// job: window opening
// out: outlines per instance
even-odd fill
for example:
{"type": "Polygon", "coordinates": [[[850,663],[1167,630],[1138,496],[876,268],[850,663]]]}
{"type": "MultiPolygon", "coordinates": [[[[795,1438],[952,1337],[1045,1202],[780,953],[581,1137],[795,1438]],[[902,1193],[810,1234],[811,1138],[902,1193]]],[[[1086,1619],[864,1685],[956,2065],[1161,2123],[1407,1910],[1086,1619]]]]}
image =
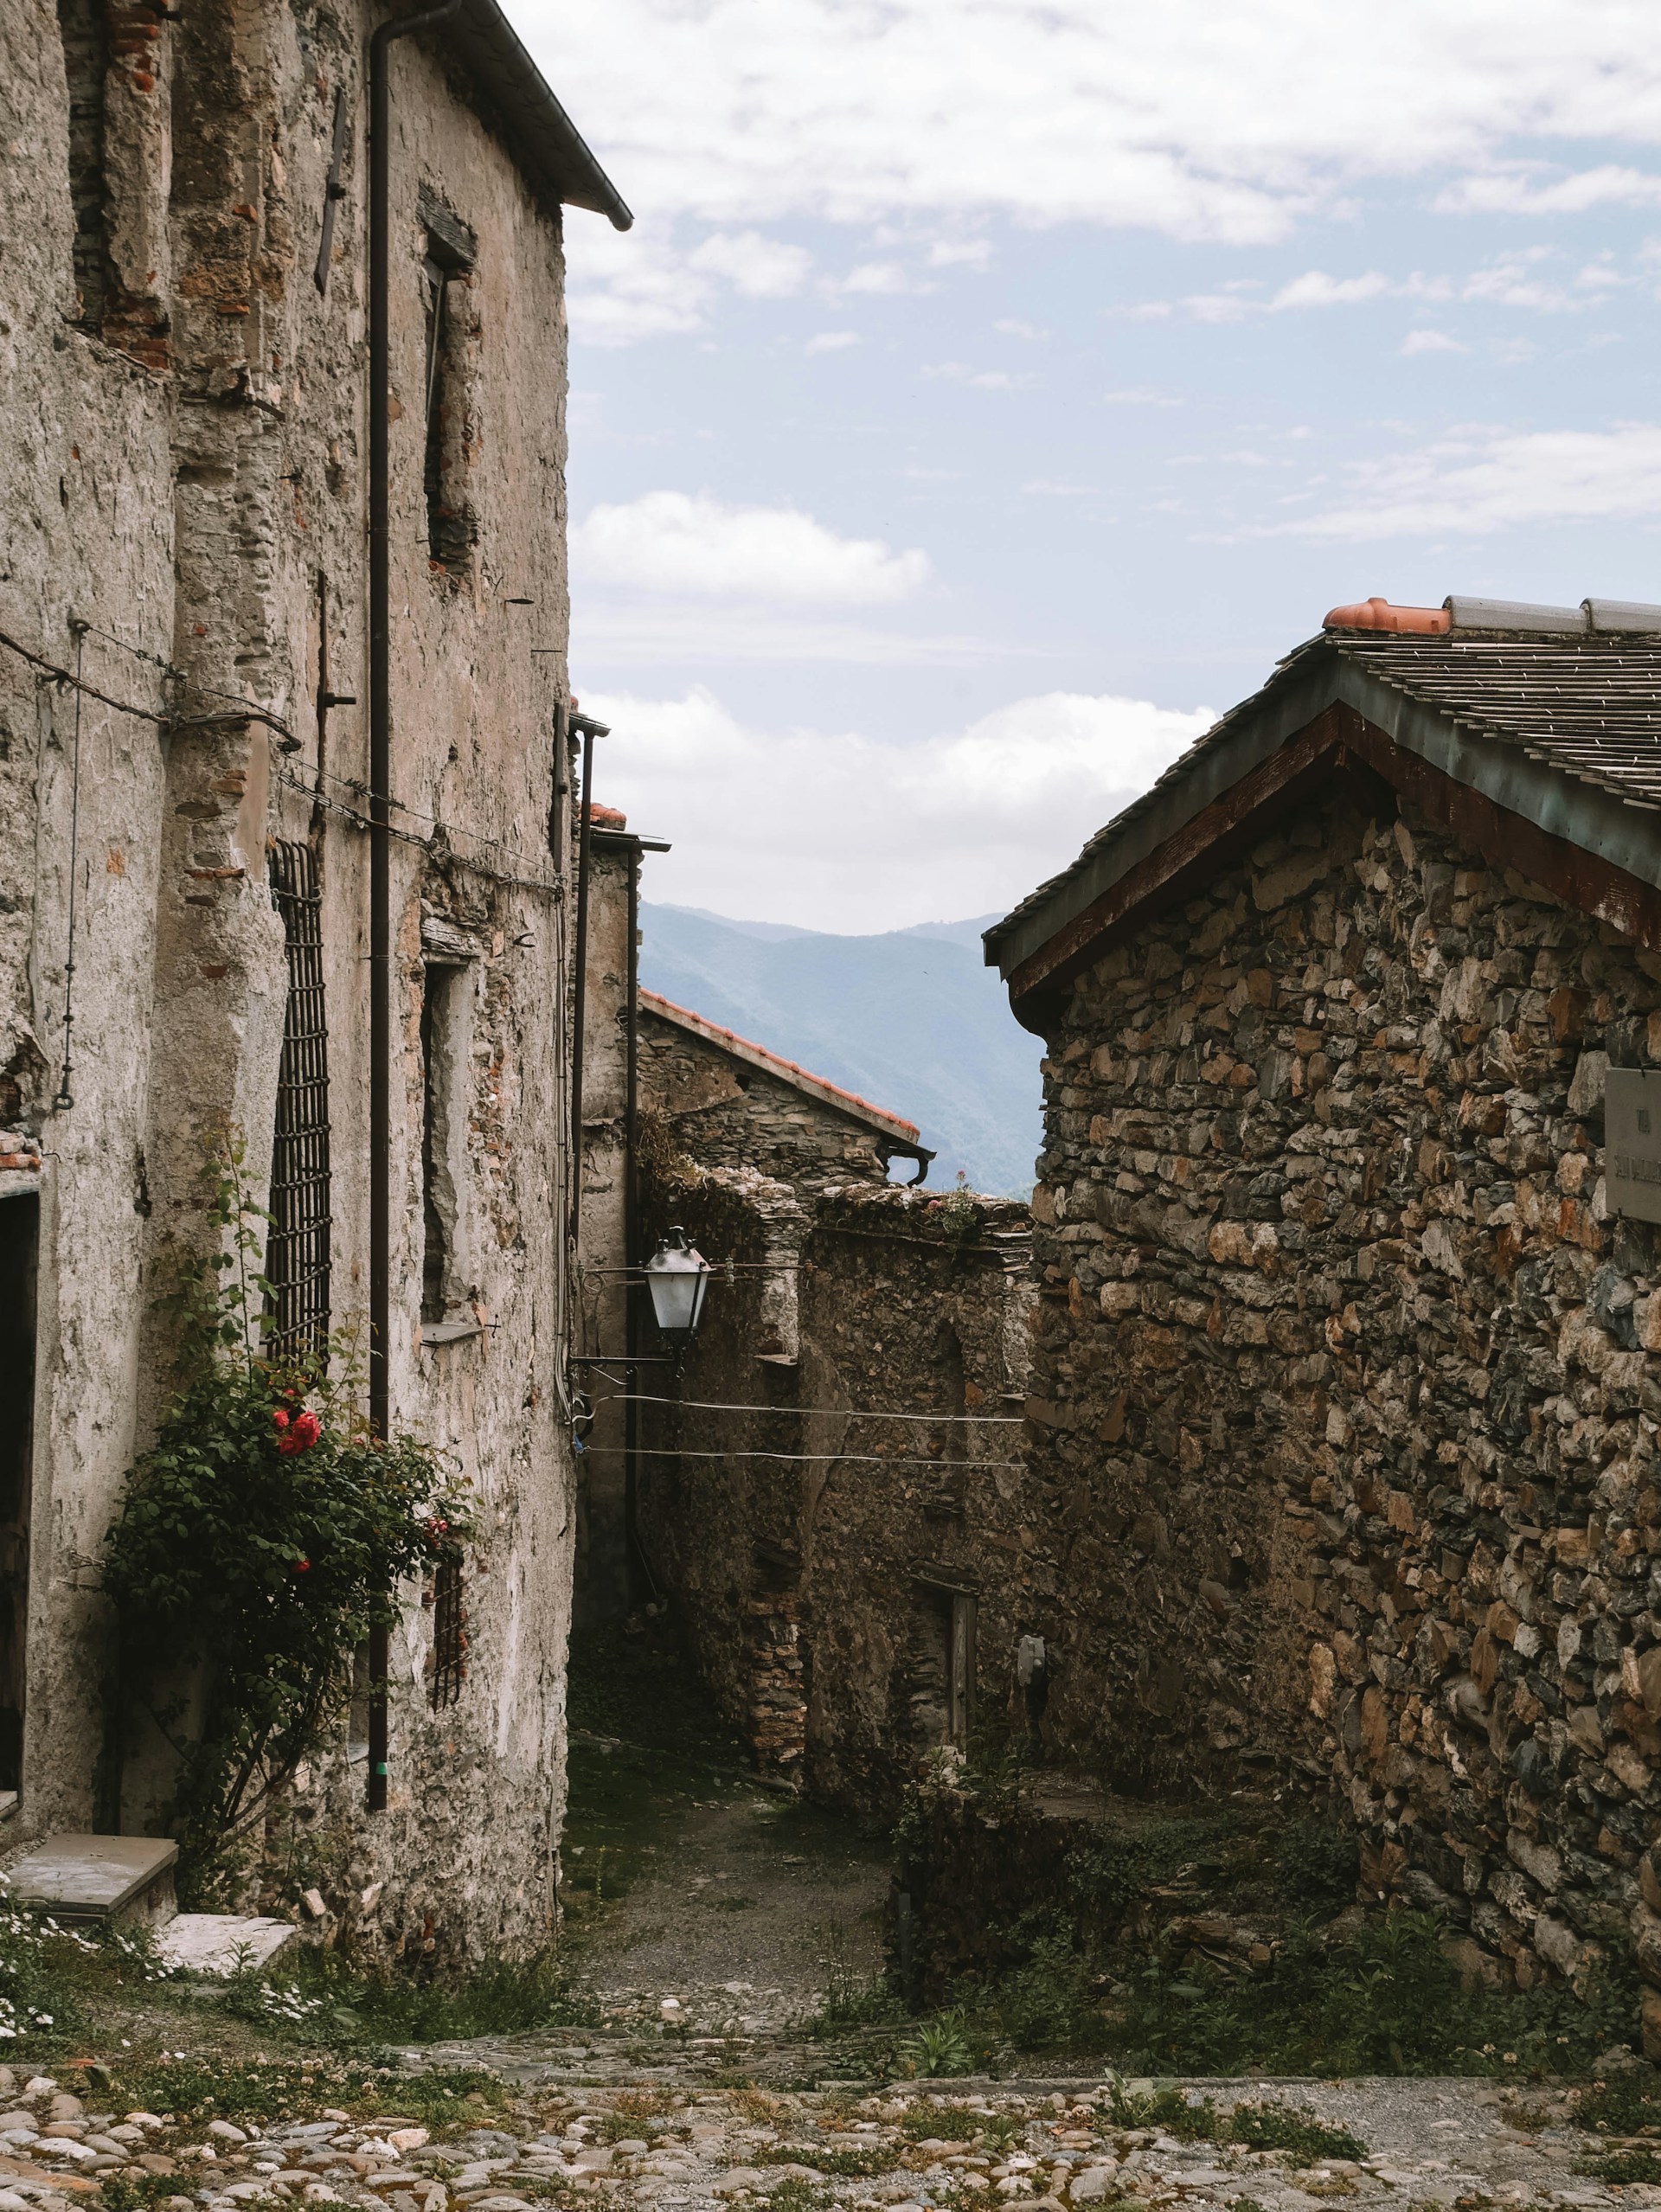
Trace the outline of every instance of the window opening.
{"type": "Polygon", "coordinates": [[[35,1289],[39,1214],[38,1194],[25,1192],[0,1201],[0,1791],[21,1789],[24,1709],[32,1463],[31,1437],[35,1359],[35,1289]]]}
{"type": "Polygon", "coordinates": [[[321,893],[317,855],[304,843],[275,843],[270,852],[270,890],[284,924],[287,970],[287,997],[278,1087],[266,1273],[269,1285],[267,1347],[279,1360],[299,1360],[322,1352],[326,1343],[330,1316],[331,1193],[326,1014],[321,933],[321,893]]]}
{"type": "Polygon", "coordinates": [[[420,269],[426,327],[424,484],[430,558],[452,572],[465,567],[476,533],[467,501],[465,475],[465,390],[462,355],[463,318],[459,311],[476,251],[471,232],[425,194],[421,207],[426,227],[426,248],[420,269]]]}
{"type": "Polygon", "coordinates": [[[420,1029],[423,1080],[421,1320],[428,1324],[442,1322],[459,1297],[456,1286],[458,1187],[452,1164],[459,1124],[459,1076],[466,1049],[462,1028],[469,971],[465,965],[429,963],[425,969],[420,1029]]]}
{"type": "Polygon", "coordinates": [[[446,1558],[440,1562],[434,1575],[433,1600],[433,1636],[431,1703],[435,1711],[454,1704],[459,1697],[465,1670],[466,1640],[462,1593],[462,1575],[459,1560],[446,1558]]]}
{"type": "Polygon", "coordinates": [[[106,0],[57,0],[67,87],[69,186],[74,220],[73,264],[79,303],[75,320],[83,330],[102,331],[112,287],[106,157],[106,83],[111,59],[106,0]]]}

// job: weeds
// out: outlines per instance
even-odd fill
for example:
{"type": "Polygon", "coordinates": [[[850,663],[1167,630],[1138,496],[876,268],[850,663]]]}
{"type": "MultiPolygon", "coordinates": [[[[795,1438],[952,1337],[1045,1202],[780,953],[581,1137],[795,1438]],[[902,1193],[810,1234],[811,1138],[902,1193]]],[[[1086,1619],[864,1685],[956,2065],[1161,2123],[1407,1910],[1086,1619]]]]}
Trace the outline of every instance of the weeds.
{"type": "Polygon", "coordinates": [[[1271,2105],[1241,2103],[1228,2116],[1228,2140],[1250,2149],[1288,2151],[1307,2164],[1332,2159],[1358,2161],[1368,2156],[1368,2146],[1344,2126],[1328,2124],[1299,2109],[1271,2105]]]}
{"type": "Polygon", "coordinates": [[[856,2148],[837,2148],[793,2143],[766,2146],[756,2156],[758,2165],[792,2164],[809,2166],[823,2175],[848,2178],[869,2178],[892,2170],[896,2162],[894,2153],[877,2145],[856,2148]]]}
{"type": "Polygon", "coordinates": [[[818,2037],[873,2026],[888,2025],[903,2017],[903,2007],[882,1972],[863,1975],[851,1961],[847,1928],[839,1920],[827,1922],[819,1932],[823,1949],[819,1962],[825,1973],[825,1995],[820,2010],[807,2025],[806,2032],[818,2037]]]}
{"type": "Polygon", "coordinates": [[[170,2115],[181,2125],[250,2117],[261,2123],[317,2118],[325,2106],[370,2116],[393,2109],[423,2124],[452,2125],[505,2109],[509,2090],[496,2076],[478,2069],[440,2069],[415,2074],[349,2060],[273,2062],[164,2055],[158,2059],[125,2061],[111,2067],[111,2092],[128,2106],[170,2115]]]}
{"type": "Polygon", "coordinates": [[[1661,2183],[1661,2154],[1648,2145],[1635,2145],[1619,2151],[1589,2157],[1580,2161],[1576,2170],[1605,2183],[1661,2183]]]}
{"type": "Polygon", "coordinates": [[[181,2185],[177,2177],[144,2174],[141,2177],[106,2174],[101,2180],[100,2196],[105,2212],[152,2212],[178,2193],[181,2185]]]}
{"type": "Polygon", "coordinates": [[[1574,2114],[1575,2124],[1589,2131],[1600,2130],[1620,2135],[1633,2135],[1661,2127],[1661,2085],[1651,2072],[1635,2070],[1594,2082],[1577,2098],[1574,2114]]]}
{"type": "Polygon", "coordinates": [[[784,2181],[771,2194],[769,2202],[774,2212],[826,2212],[835,2201],[831,2191],[792,2177],[784,2181]]]}
{"type": "Polygon", "coordinates": [[[1371,1920],[1349,1941],[1324,1945],[1308,1927],[1293,1927],[1263,1965],[1254,1971],[1126,1945],[1102,1951],[1079,1939],[1070,1918],[1028,1916],[1025,1960],[1004,1974],[962,1982],[953,1994],[976,2039],[989,2045],[1103,2054],[1129,2074],[1162,2075],[1260,2071],[1309,2074],[1472,2073],[1521,2076],[1584,2072],[1613,2043],[1631,2043],[1637,2023],[1637,1982],[1629,1959],[1613,1959],[1585,2002],[1563,1987],[1519,1993],[1467,1991],[1440,1945],[1441,1926],[1430,1915],[1401,1910],[1371,1920]]]}
{"type": "Polygon", "coordinates": [[[960,2075],[970,2072],[973,2063],[964,2011],[954,2009],[923,2023],[903,2048],[905,2056],[911,2061],[919,2078],[934,2078],[960,2075]]]}
{"type": "Polygon", "coordinates": [[[645,2134],[653,2124],[676,2111],[680,2100],[670,2092],[643,2091],[626,2093],[618,2097],[611,2110],[602,2118],[600,2132],[602,2140],[612,2144],[645,2134]]]}
{"type": "Polygon", "coordinates": [[[909,2139],[972,2142],[984,2139],[1000,2151],[1025,2132],[1025,2115],[979,2111],[972,2106],[944,2106],[926,2102],[911,2106],[900,2120],[901,2130],[909,2139]]]}
{"type": "Polygon", "coordinates": [[[316,2039],[342,2043],[423,2043],[587,2023],[593,2010],[574,1989],[564,1965],[549,1951],[525,1961],[492,1958],[462,1976],[421,1978],[411,1974],[357,1968],[337,1952],[307,1947],[280,1978],[238,1977],[228,2003],[245,2017],[306,2029],[316,2039]]]}

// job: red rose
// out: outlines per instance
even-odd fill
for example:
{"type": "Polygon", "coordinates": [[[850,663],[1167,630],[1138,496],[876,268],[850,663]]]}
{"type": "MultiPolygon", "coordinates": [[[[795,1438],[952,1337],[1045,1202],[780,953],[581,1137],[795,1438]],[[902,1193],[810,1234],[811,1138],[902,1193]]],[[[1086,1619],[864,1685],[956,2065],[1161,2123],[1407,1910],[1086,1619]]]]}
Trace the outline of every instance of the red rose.
{"type": "Polygon", "coordinates": [[[321,1433],[321,1420],[314,1412],[305,1410],[295,1416],[291,1423],[279,1414],[278,1418],[284,1429],[279,1439],[279,1452],[285,1456],[292,1456],[306,1451],[318,1440],[321,1433]]]}
{"type": "Polygon", "coordinates": [[[290,1416],[286,1410],[279,1408],[273,1410],[273,1417],[274,1424],[279,1432],[286,1429],[290,1422],[290,1416]]]}
{"type": "Polygon", "coordinates": [[[292,1572],[298,1575],[310,1571],[311,1564],[309,1558],[304,1556],[292,1563],[292,1572]]]}

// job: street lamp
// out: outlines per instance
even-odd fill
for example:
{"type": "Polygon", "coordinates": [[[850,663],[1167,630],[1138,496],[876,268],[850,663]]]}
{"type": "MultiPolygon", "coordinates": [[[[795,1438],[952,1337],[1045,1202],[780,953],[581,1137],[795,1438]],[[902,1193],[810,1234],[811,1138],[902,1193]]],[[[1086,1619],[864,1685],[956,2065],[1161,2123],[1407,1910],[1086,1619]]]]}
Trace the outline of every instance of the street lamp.
{"type": "Polygon", "coordinates": [[[660,1335],[677,1355],[690,1346],[699,1324],[710,1270],[709,1264],[688,1242],[683,1227],[671,1227],[644,1268],[660,1335]]]}

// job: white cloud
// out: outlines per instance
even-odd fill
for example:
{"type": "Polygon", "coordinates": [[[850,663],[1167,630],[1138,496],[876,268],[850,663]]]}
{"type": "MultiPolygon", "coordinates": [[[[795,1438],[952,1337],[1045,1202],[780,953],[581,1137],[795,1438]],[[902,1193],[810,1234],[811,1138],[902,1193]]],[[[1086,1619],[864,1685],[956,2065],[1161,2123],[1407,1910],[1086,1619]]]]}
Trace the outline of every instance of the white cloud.
{"type": "Polygon", "coordinates": [[[924,378],[959,382],[972,388],[991,390],[1010,390],[1025,388],[1034,381],[1029,373],[1015,374],[999,370],[976,370],[966,364],[950,360],[943,363],[924,365],[920,372],[924,378]]]}
{"type": "Polygon", "coordinates": [[[729,507],[709,495],[657,490],[625,504],[598,505],[571,534],[573,567],[581,581],[623,585],[652,593],[813,605],[819,608],[891,605],[910,598],[928,581],[932,570],[926,553],[915,548],[896,553],[879,540],[844,538],[794,508],[729,507]]]}
{"type": "Polygon", "coordinates": [[[1184,403],[1180,397],[1155,387],[1145,385],[1109,390],[1101,396],[1108,404],[1150,407],[1166,408],[1180,407],[1184,403]]]}
{"type": "Polygon", "coordinates": [[[1286,534],[1354,542],[1431,534],[1481,535],[1530,524],[1650,520],[1661,510],[1661,426],[1629,422],[1604,432],[1568,430],[1530,433],[1479,430],[1404,454],[1356,464],[1349,470],[1342,503],[1280,528],[1286,534]]]}
{"type": "Polygon", "coordinates": [[[1408,331],[1398,349],[1401,355],[1409,357],[1433,353],[1465,353],[1468,348],[1442,331],[1427,327],[1408,331]]]}
{"type": "Polygon", "coordinates": [[[1609,163],[1541,183],[1538,164],[1512,166],[1464,178],[1444,190],[1434,202],[1439,211],[1458,213],[1540,215],[1576,215],[1604,204],[1650,205],[1661,202],[1661,175],[1609,163]]]}
{"type": "Polygon", "coordinates": [[[771,240],[753,230],[736,234],[716,233],[707,239],[687,257],[689,268],[724,277],[739,292],[752,298],[786,298],[800,291],[811,267],[811,256],[798,246],[771,240]]]}
{"type": "Polygon", "coordinates": [[[806,341],[804,349],[806,354],[814,355],[845,349],[856,346],[860,342],[858,334],[851,330],[818,332],[806,341]]]}
{"type": "Polygon", "coordinates": [[[1209,709],[1176,713],[1138,700],[1055,693],[1020,700],[955,733],[901,745],[853,733],[765,732],[744,726],[706,689],[670,701],[583,692],[585,706],[612,727],[600,754],[599,792],[643,830],[673,839],[673,853],[652,862],[652,896],[846,933],[875,930],[1008,906],[1074,858],[1081,843],[1211,724],[1209,709]]]}
{"type": "Polygon", "coordinates": [[[1041,343],[1048,339],[1049,333],[1048,330],[1019,318],[1004,317],[996,320],[992,327],[999,333],[1032,343],[1041,343]]]}
{"type": "Polygon", "coordinates": [[[1283,285],[1268,304],[1271,311],[1308,307],[1356,304],[1371,299],[1396,289],[1388,279],[1376,270],[1349,279],[1334,279],[1320,270],[1312,270],[1283,285]]]}
{"type": "Polygon", "coordinates": [[[989,266],[992,257],[992,243],[984,238],[967,240],[939,240],[932,246],[928,258],[931,267],[964,266],[983,270],[989,266]]]}
{"type": "Polygon", "coordinates": [[[904,293],[912,288],[903,266],[895,262],[864,263],[854,268],[846,277],[836,281],[832,288],[843,293],[888,295],[904,293]]]}
{"type": "Polygon", "coordinates": [[[617,600],[587,593],[573,613],[573,667],[590,671],[630,671],[650,665],[693,670],[734,665],[801,666],[813,663],[847,666],[968,669],[1034,657],[1031,650],[980,635],[938,634],[755,604],[689,603],[648,599],[632,594],[617,600]]]}
{"type": "Polygon", "coordinates": [[[1047,479],[1035,479],[1023,484],[1021,488],[1023,494],[1029,496],[1066,497],[1093,496],[1096,487],[1047,479]]]}
{"type": "MultiPolygon", "coordinates": [[[[1397,0],[1386,38],[1357,60],[1353,18],[1325,0],[1258,0],[1251,8],[1218,9],[1215,0],[1168,0],[1159,8],[1105,7],[1095,0],[616,0],[608,9],[574,10],[557,0],[513,0],[516,24],[626,198],[659,227],[762,228],[798,220],[914,235],[918,225],[1084,223],[1246,246],[1286,238],[1305,217],[1344,218],[1374,183],[1425,178],[1446,208],[1544,214],[1661,201],[1661,177],[1620,157],[1661,144],[1661,45],[1632,0],[1471,0],[1450,15],[1444,0],[1397,0]],[[1555,151],[1591,138],[1612,147],[1602,166],[1565,175],[1555,151]]],[[[588,334],[606,339],[684,327],[685,303],[623,275],[599,220],[573,215],[568,248],[588,334]],[[621,286],[624,306],[606,317],[593,297],[621,286]]],[[[933,266],[977,266],[988,241],[948,235],[927,247],[933,266]]]]}

